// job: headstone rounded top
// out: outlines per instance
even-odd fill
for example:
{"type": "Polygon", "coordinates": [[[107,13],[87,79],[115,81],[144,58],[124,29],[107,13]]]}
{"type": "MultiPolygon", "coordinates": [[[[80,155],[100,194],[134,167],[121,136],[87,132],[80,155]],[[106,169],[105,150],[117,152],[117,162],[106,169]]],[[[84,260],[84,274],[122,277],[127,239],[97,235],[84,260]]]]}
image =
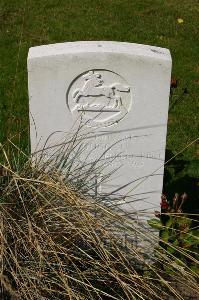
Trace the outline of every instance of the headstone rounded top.
{"type": "Polygon", "coordinates": [[[124,53],[139,56],[144,56],[158,59],[158,58],[166,60],[171,62],[171,57],[169,49],[153,46],[140,44],[123,42],[107,41],[80,41],[78,42],[69,42],[44,45],[33,47],[29,49],[28,59],[47,56],[62,55],[71,53],[92,52],[99,52],[124,53]]]}

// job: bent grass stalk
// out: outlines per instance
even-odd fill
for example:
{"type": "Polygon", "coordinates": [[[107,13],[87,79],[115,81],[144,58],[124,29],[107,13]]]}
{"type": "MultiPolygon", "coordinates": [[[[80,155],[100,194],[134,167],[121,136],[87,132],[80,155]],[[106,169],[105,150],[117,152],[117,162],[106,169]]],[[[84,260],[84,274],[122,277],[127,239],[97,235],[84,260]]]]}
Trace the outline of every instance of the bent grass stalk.
{"type": "MultiPolygon", "coordinates": [[[[105,200],[104,195],[97,194],[97,202],[94,196],[94,175],[106,166],[98,159],[90,165],[85,162],[81,165],[78,159],[84,149],[77,133],[67,144],[67,148],[63,148],[51,169],[49,163],[39,160],[39,164],[34,164],[29,160],[20,167],[13,166],[4,148],[0,148],[7,162],[3,167],[6,171],[8,180],[0,191],[1,199],[0,213],[1,217],[0,237],[1,241],[1,267],[0,274],[2,290],[2,295],[9,295],[10,299],[118,299],[184,299],[181,290],[176,288],[172,282],[176,282],[192,293],[199,294],[199,289],[197,283],[198,274],[194,273],[182,260],[180,266],[176,261],[176,257],[163,248],[157,247],[159,240],[158,236],[152,232],[131,216],[126,215],[115,206],[109,194],[105,200]],[[137,245],[135,239],[147,242],[153,251],[153,257],[137,245]],[[72,156],[74,149],[77,149],[76,156],[72,156]],[[169,267],[169,274],[165,267],[169,267]],[[111,209],[108,203],[112,204],[111,209]]],[[[174,247],[180,254],[198,264],[198,260],[188,252],[167,242],[170,247],[174,247]]],[[[107,179],[110,174],[108,174],[102,180],[107,179]]],[[[10,146],[15,147],[11,142],[10,146]]]]}

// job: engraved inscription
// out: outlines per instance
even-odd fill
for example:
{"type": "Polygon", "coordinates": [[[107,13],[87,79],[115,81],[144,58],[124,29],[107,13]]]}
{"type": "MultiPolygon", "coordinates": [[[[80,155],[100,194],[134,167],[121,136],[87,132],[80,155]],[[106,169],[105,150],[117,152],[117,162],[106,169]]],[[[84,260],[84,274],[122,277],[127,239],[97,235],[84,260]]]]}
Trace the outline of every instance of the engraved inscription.
{"type": "Polygon", "coordinates": [[[141,151],[136,151],[134,146],[141,140],[146,137],[139,136],[141,137],[134,136],[130,134],[124,135],[122,139],[118,140],[116,135],[114,139],[108,134],[101,135],[95,136],[88,140],[83,143],[84,150],[87,154],[87,163],[92,163],[96,158],[99,154],[101,157],[101,163],[106,165],[106,168],[111,168],[115,169],[123,167],[124,169],[130,167],[135,170],[143,169],[146,165],[152,164],[156,161],[164,162],[164,158],[158,150],[150,152],[145,149],[139,150],[141,151]]]}
{"type": "Polygon", "coordinates": [[[131,108],[131,89],[124,79],[118,74],[108,70],[91,70],[82,74],[75,79],[70,86],[67,92],[67,104],[72,114],[76,117],[82,116],[83,119],[87,125],[97,127],[104,127],[112,125],[117,123],[124,118],[131,108]]]}

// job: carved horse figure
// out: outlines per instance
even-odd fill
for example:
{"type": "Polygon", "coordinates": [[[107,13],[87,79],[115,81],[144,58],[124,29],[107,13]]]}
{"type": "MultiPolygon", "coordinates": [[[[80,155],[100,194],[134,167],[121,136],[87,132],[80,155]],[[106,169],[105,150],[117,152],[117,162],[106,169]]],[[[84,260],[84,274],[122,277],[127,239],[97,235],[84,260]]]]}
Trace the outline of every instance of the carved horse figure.
{"type": "Polygon", "coordinates": [[[97,73],[94,73],[94,71],[90,71],[83,76],[85,80],[85,82],[82,88],[75,90],[73,94],[73,98],[76,103],[78,103],[81,97],[97,97],[104,96],[107,98],[115,101],[115,108],[122,106],[122,100],[120,94],[116,92],[129,92],[130,88],[128,86],[124,86],[119,83],[114,83],[109,86],[104,85],[101,74],[97,73]]]}

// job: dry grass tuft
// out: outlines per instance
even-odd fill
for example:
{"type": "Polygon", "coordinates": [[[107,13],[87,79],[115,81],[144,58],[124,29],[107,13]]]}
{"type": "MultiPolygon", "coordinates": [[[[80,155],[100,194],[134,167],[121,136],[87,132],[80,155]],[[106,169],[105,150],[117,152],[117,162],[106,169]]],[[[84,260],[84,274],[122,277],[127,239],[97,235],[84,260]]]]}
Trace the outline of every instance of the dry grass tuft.
{"type": "Polygon", "coordinates": [[[80,178],[81,184],[77,185],[77,179],[74,185],[54,168],[49,170],[40,165],[32,165],[28,162],[15,172],[8,161],[2,168],[7,172],[2,177],[1,201],[0,212],[1,216],[0,235],[0,243],[1,259],[0,272],[2,299],[42,300],[47,299],[137,299],[184,299],[181,292],[175,289],[172,282],[176,282],[189,291],[199,295],[199,290],[197,284],[197,275],[185,266],[180,266],[176,263],[174,258],[163,249],[159,251],[153,248],[158,245],[157,236],[145,228],[133,218],[125,217],[119,212],[109,209],[106,205],[90,196],[88,190],[84,193],[84,185],[82,185],[82,174],[80,178]],[[145,240],[154,252],[152,257],[148,247],[144,254],[137,244],[137,240],[145,240]],[[170,275],[162,268],[163,264],[170,267],[170,275]]]}

